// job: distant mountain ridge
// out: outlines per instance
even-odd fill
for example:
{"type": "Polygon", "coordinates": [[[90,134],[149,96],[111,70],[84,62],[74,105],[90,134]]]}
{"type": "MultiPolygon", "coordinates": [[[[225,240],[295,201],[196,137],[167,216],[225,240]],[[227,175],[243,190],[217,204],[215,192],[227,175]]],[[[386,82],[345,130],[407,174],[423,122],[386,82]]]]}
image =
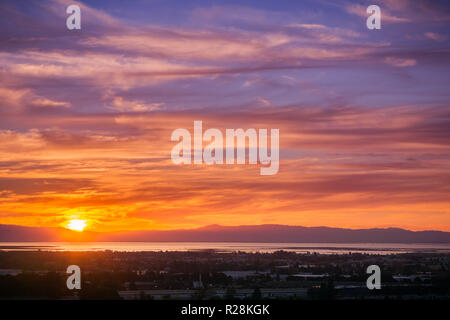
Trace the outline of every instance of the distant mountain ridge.
{"type": "Polygon", "coordinates": [[[450,232],[436,231],[412,231],[398,228],[374,229],[348,229],[325,227],[311,227],[276,225],[221,226],[213,225],[195,229],[162,231],[156,230],[115,232],[117,233],[78,232],[60,228],[25,227],[21,226],[0,224],[0,242],[27,242],[32,241],[36,242],[57,241],[105,241],[128,242],[278,242],[285,243],[289,242],[314,243],[450,243],[450,232]]]}

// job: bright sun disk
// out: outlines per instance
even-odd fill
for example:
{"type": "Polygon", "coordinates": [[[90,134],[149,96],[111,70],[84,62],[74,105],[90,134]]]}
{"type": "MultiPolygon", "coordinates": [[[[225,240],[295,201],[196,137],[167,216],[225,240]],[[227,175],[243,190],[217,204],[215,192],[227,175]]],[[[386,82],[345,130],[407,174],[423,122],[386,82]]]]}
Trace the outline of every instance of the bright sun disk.
{"type": "Polygon", "coordinates": [[[74,219],[70,220],[66,227],[71,230],[79,231],[83,231],[86,226],[87,225],[86,220],[77,219],[74,219]]]}

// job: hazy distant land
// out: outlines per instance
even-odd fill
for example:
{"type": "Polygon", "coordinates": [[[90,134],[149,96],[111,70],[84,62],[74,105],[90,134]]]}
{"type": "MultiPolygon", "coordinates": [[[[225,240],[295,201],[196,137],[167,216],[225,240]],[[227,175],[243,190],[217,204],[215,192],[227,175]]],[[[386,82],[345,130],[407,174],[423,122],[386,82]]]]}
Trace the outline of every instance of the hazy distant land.
{"type": "Polygon", "coordinates": [[[276,225],[262,225],[229,227],[214,225],[196,229],[161,231],[152,230],[144,231],[131,231],[111,233],[105,233],[86,231],[78,232],[60,228],[27,227],[21,226],[0,224],[0,242],[24,242],[33,241],[37,242],[58,241],[103,241],[126,242],[245,242],[308,243],[450,243],[450,232],[434,231],[413,231],[396,228],[376,229],[347,229],[324,227],[311,227],[276,225]]]}

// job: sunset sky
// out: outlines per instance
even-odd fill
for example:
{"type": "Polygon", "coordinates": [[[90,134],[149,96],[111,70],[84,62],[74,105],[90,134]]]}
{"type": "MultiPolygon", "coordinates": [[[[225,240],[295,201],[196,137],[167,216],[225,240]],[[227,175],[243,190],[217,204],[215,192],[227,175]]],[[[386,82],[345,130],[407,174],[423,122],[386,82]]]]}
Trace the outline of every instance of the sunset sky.
{"type": "Polygon", "coordinates": [[[415,230],[450,230],[450,4],[446,1],[421,0],[333,1],[294,1],[290,0],[252,1],[155,0],[145,1],[25,1],[1,0],[0,5],[0,224],[54,227],[63,226],[71,219],[87,220],[87,230],[102,232],[124,230],[193,228],[213,224],[227,225],[276,224],[356,228],[399,227],[415,230]],[[169,155],[175,143],[170,140],[172,131],[178,128],[192,129],[194,120],[201,120],[206,128],[276,128],[280,130],[280,167],[277,175],[260,176],[260,165],[174,165],[169,155]],[[81,8],[82,30],[67,30],[66,25],[66,6],[77,3],[81,8]],[[366,7],[377,3],[382,10],[381,30],[368,30],[366,26],[366,7]]]}

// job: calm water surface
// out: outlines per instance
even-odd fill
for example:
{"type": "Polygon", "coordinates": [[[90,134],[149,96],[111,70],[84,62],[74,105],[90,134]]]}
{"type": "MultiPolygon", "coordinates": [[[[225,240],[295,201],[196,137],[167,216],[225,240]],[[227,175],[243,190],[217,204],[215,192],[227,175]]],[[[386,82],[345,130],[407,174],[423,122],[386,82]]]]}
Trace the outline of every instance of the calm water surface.
{"type": "Polygon", "coordinates": [[[109,250],[114,251],[130,252],[143,251],[188,251],[211,250],[222,252],[242,251],[245,252],[264,252],[268,253],[280,250],[301,253],[338,254],[358,253],[381,254],[391,254],[421,252],[429,252],[450,253],[450,244],[425,244],[371,243],[246,243],[214,242],[0,242],[0,250],[9,251],[101,251],[109,250]]]}

